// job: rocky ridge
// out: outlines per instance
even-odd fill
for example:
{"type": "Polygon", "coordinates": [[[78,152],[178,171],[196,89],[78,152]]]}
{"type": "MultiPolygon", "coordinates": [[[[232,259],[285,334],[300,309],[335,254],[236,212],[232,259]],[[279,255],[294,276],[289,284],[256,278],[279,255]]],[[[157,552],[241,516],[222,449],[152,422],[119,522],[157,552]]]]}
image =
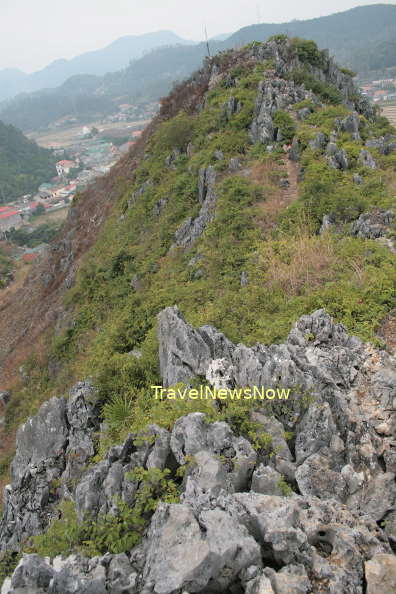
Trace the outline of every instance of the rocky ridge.
{"type": "Polygon", "coordinates": [[[14,549],[23,538],[41,531],[56,513],[55,503],[66,496],[74,500],[79,518],[115,511],[116,496],[132,506],[138,485],[127,476],[132,468],[175,468],[186,466],[179,503],[159,503],[141,542],[129,552],[87,559],[79,555],[51,560],[25,554],[11,578],[5,581],[2,593],[52,592],[56,593],[101,592],[174,594],[184,592],[236,592],[285,594],[289,592],[363,593],[366,579],[369,592],[386,592],[377,581],[378,572],[386,570],[389,583],[394,585],[396,559],[391,549],[395,547],[396,452],[393,439],[396,415],[396,362],[387,354],[348,335],[343,325],[335,324],[322,309],[298,320],[285,344],[267,347],[235,345],[210,325],[195,329],[186,323],[176,306],[160,312],[158,328],[161,368],[164,386],[202,376],[214,387],[277,385],[293,388],[289,400],[254,406],[246,412],[271,436],[272,452],[255,449],[247,438],[239,435],[225,421],[208,422],[203,413],[192,413],[178,419],[171,432],[157,426],[149,426],[147,437],[138,443],[132,434],[122,445],[110,448],[103,460],[85,469],[85,464],[93,452],[92,437],[99,424],[93,389],[87,384],[78,384],[68,400],[54,398],[20,429],[12,472],[12,484],[6,488],[5,513],[1,528],[2,545],[14,549]],[[48,496],[52,480],[57,477],[64,486],[73,476],[75,488],[60,488],[52,500],[48,496]],[[286,440],[285,431],[293,430],[293,437],[286,440]],[[307,390],[311,395],[306,401],[300,397],[307,390]],[[289,486],[286,492],[282,486],[285,478],[289,486]],[[71,467],[77,451],[79,461],[71,467]]]}
{"type": "MultiPolygon", "coordinates": [[[[76,554],[50,559],[26,553],[2,589],[2,594],[101,592],[175,594],[229,592],[234,594],[343,592],[380,594],[396,588],[395,565],[396,534],[395,362],[389,354],[351,336],[322,309],[300,318],[283,344],[245,346],[233,343],[213,326],[191,327],[176,307],[167,307],[158,317],[159,359],[163,386],[202,380],[215,387],[236,390],[247,385],[291,389],[289,398],[248,403],[242,414],[254,429],[248,432],[220,416],[228,407],[222,402],[213,405],[219,420],[214,421],[199,411],[180,417],[170,429],[151,424],[143,434],[130,434],[122,444],[111,447],[99,460],[98,445],[101,429],[101,405],[94,387],[87,381],[74,386],[68,399],[54,397],[19,429],[10,482],[5,491],[4,516],[0,526],[0,540],[4,555],[26,549],[32,536],[45,532],[62,513],[59,503],[73,502],[80,525],[88,518],[99,523],[104,516],[117,517],[119,503],[133,510],[143,482],[133,471],[167,470],[181,492],[179,503],[161,502],[148,520],[140,543],[117,554],[109,552],[92,557],[76,554]]],[[[267,70],[257,89],[256,101],[246,131],[269,152],[285,141],[274,115],[303,100],[320,108],[320,99],[302,83],[294,82],[292,73],[304,68],[314,79],[333,86],[352,114],[334,122],[334,132],[319,132],[308,144],[332,169],[349,170],[352,160],[338,143],[341,132],[350,134],[353,141],[363,143],[360,115],[373,116],[372,108],[357,95],[350,76],[340,70],[324,52],[319,67],[297,58],[288,39],[276,39],[208,60],[202,70],[186,83],[183,109],[196,115],[206,108],[207,92],[220,84],[231,92],[220,114],[228,123],[241,112],[244,104],[233,96],[239,65],[265,63],[267,70]]],[[[185,219],[170,238],[169,252],[192,247],[215,217],[219,174],[213,163],[195,170],[199,215],[185,219]]],[[[48,272],[38,274],[40,285],[50,294],[54,286],[68,288],[74,284],[82,242],[73,240],[73,209],[67,237],[53,246],[48,272]]],[[[350,234],[366,239],[386,239],[395,219],[391,210],[362,213],[351,225],[350,234]]],[[[369,149],[388,155],[395,148],[392,136],[368,140],[359,151],[358,162],[371,171],[378,166],[369,149]]],[[[119,222],[156,187],[154,181],[143,176],[134,191],[129,190],[119,222]]],[[[182,151],[176,148],[163,160],[167,170],[177,171],[179,157],[187,160],[195,151],[191,143],[182,151]]],[[[289,150],[289,159],[298,161],[306,147],[295,135],[289,150]]],[[[242,169],[243,156],[229,158],[222,171],[234,174],[242,169]]],[[[158,218],[173,199],[167,195],[153,203],[152,216],[158,218]]],[[[172,95],[164,105],[161,117],[176,115],[180,107],[172,95]]],[[[136,274],[127,282],[134,292],[141,291],[145,281],[136,274]]],[[[104,218],[98,211],[90,219],[92,237],[104,218]]],[[[297,110],[296,120],[307,120],[312,110],[308,106],[297,110]]],[[[240,277],[241,286],[248,287],[251,278],[245,270],[240,277]]],[[[212,159],[224,162],[224,152],[217,148],[212,159]]],[[[364,173],[354,175],[354,184],[364,184],[364,173]]],[[[191,266],[202,258],[198,252],[189,262],[191,266]]],[[[334,224],[331,212],[326,219],[326,228],[334,224]]],[[[127,354],[142,358],[139,347],[127,354]]],[[[130,181],[132,168],[125,159],[130,181]]],[[[141,150],[143,160],[150,157],[141,150]]]]}

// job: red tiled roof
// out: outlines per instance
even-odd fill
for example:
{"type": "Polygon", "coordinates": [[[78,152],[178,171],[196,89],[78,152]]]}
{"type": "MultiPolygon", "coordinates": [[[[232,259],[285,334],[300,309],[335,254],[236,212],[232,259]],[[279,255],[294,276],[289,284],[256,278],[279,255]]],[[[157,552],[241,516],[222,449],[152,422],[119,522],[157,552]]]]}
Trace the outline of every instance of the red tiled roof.
{"type": "Polygon", "coordinates": [[[33,253],[27,253],[22,256],[22,260],[29,263],[31,262],[37,258],[37,254],[33,253]]]}
{"type": "Polygon", "coordinates": [[[19,214],[18,211],[14,210],[12,210],[5,213],[1,214],[0,215],[0,219],[5,219],[10,217],[11,216],[19,214]]]}
{"type": "Polygon", "coordinates": [[[13,208],[9,206],[2,206],[4,207],[0,207],[0,213],[3,212],[7,212],[11,210],[13,210],[13,208]]]}
{"type": "Polygon", "coordinates": [[[69,160],[62,160],[58,162],[57,165],[63,166],[67,166],[74,165],[74,162],[69,160]]]}

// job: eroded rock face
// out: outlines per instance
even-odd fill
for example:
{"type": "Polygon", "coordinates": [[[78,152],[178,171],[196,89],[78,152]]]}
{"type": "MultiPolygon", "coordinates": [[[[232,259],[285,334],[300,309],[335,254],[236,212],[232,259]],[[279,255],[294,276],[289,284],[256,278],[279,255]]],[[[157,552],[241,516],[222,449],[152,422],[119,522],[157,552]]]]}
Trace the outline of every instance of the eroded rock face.
{"type": "MultiPolygon", "coordinates": [[[[159,332],[161,372],[167,386],[182,381],[188,383],[195,375],[213,379],[213,366],[221,364],[222,373],[226,374],[228,386],[280,386],[291,390],[289,398],[278,408],[274,402],[271,411],[285,429],[295,432],[294,453],[295,479],[301,494],[314,495],[322,499],[333,498],[362,513],[370,513],[377,521],[391,508],[396,496],[395,476],[393,471],[384,472],[380,458],[385,454],[391,459],[394,446],[392,439],[396,407],[396,373],[393,360],[385,353],[377,353],[357,339],[349,336],[342,325],[335,324],[323,310],[301,318],[293,328],[285,344],[266,347],[259,344],[249,348],[243,345],[235,345],[215,329],[208,326],[196,329],[186,324],[177,308],[168,308],[159,315],[159,332]],[[303,393],[309,393],[313,401],[305,408],[300,406],[299,399],[303,393]],[[365,401],[361,402],[359,395],[363,390],[366,395],[365,401]],[[279,411],[287,407],[287,414],[279,411]]],[[[284,475],[293,476],[289,456],[283,458],[284,475]]],[[[279,471],[274,459],[274,468],[279,471]]]]}
{"type": "Polygon", "coordinates": [[[395,222],[395,213],[390,210],[386,211],[382,210],[378,210],[371,213],[364,213],[351,225],[351,233],[352,235],[366,239],[374,239],[385,236],[391,229],[392,224],[395,222]]]}
{"type": "MultiPolygon", "coordinates": [[[[239,435],[225,422],[210,422],[203,413],[192,413],[178,419],[171,432],[154,425],[147,429],[147,439],[138,440],[131,434],[122,445],[111,448],[101,462],[79,470],[76,489],[68,494],[75,502],[79,518],[114,512],[117,497],[132,506],[138,486],[128,474],[135,467],[171,469],[175,478],[177,467],[185,466],[180,485],[180,503],[159,503],[139,546],[120,555],[106,555],[89,560],[77,555],[50,560],[26,554],[3,589],[5,594],[97,592],[131,594],[178,594],[182,592],[267,594],[322,592],[326,594],[355,593],[380,592],[393,585],[394,561],[392,531],[396,498],[396,453],[393,440],[396,405],[396,375],[394,359],[354,338],[321,309],[298,320],[284,345],[235,345],[210,325],[196,329],[187,324],[176,307],[166,309],[159,315],[160,369],[166,386],[202,375],[219,388],[258,385],[291,387],[290,398],[268,405],[260,402],[249,414],[255,430],[265,431],[270,445],[255,450],[248,438],[239,435]]],[[[62,476],[68,464],[66,452],[80,444],[88,457],[89,443],[83,429],[91,424],[91,414],[80,387],[79,395],[69,400],[52,399],[21,430],[13,470],[15,483],[1,528],[11,546],[17,542],[9,539],[16,516],[25,533],[45,530],[45,522],[32,522],[52,508],[41,494],[58,466],[57,476],[62,476]],[[40,482],[34,482],[34,492],[42,498],[38,503],[22,485],[40,463],[40,482]],[[19,505],[29,493],[37,509],[34,515],[19,505]],[[26,445],[39,431],[48,437],[28,452],[26,445]],[[19,506],[17,514],[12,515],[10,501],[19,506]]]]}
{"type": "Polygon", "coordinates": [[[104,460],[93,466],[83,473],[75,490],[74,497],[78,517],[82,520],[86,517],[96,518],[101,515],[117,510],[117,500],[121,500],[132,506],[138,485],[128,477],[128,473],[139,467],[149,468],[156,467],[163,470],[169,458],[170,452],[169,442],[170,436],[168,431],[155,425],[150,425],[145,433],[145,438],[139,446],[135,445],[135,436],[131,434],[121,446],[114,446],[107,453],[104,460]]]}
{"type": "Polygon", "coordinates": [[[95,389],[88,383],[79,383],[71,390],[69,399],[54,397],[42,406],[36,416],[28,420],[18,431],[16,443],[16,455],[11,466],[11,484],[5,488],[4,514],[0,527],[0,548],[17,549],[19,544],[24,538],[41,532],[48,524],[52,516],[54,505],[62,495],[58,488],[62,477],[63,489],[67,494],[69,485],[80,476],[83,467],[94,454],[93,435],[99,428],[95,389]]]}
{"type": "Polygon", "coordinates": [[[373,157],[370,152],[364,149],[362,149],[359,155],[359,159],[358,159],[360,164],[371,169],[376,169],[377,167],[376,163],[373,157]]]}
{"type": "Polygon", "coordinates": [[[286,108],[305,99],[313,97],[311,92],[305,90],[303,86],[295,85],[293,81],[287,81],[281,78],[275,77],[271,79],[260,82],[256,103],[253,121],[250,128],[250,135],[252,142],[259,142],[267,144],[277,140],[277,130],[273,122],[273,116],[277,110],[286,108]]]}
{"type": "Polygon", "coordinates": [[[216,172],[212,166],[200,170],[198,182],[198,200],[202,206],[198,216],[194,219],[190,217],[178,228],[175,234],[176,245],[182,247],[187,247],[193,244],[196,239],[201,235],[209,223],[213,220],[215,207],[217,198],[215,190],[216,172]]]}
{"type": "Polygon", "coordinates": [[[344,149],[340,148],[333,142],[329,142],[326,149],[326,157],[327,161],[332,168],[337,169],[345,170],[348,168],[349,164],[346,152],[344,149]]]}
{"type": "MultiPolygon", "coordinates": [[[[89,560],[74,555],[65,559],[57,558],[51,563],[34,555],[26,555],[19,564],[5,590],[9,593],[38,592],[68,593],[81,592],[113,592],[175,594],[183,591],[196,592],[306,592],[351,593],[362,594],[364,562],[372,558],[383,563],[385,559],[395,559],[375,522],[366,518],[361,519],[342,506],[338,507],[334,501],[324,502],[316,498],[271,496],[254,493],[238,493],[233,495],[222,496],[196,510],[185,504],[160,504],[152,519],[149,529],[139,549],[139,554],[106,555],[89,560]]],[[[366,576],[373,575],[373,571],[366,562],[366,576]]]]}
{"type": "Polygon", "coordinates": [[[387,135],[377,138],[371,138],[366,141],[365,145],[369,148],[373,148],[377,149],[381,153],[387,155],[393,152],[396,148],[396,136],[392,135],[387,135]]]}

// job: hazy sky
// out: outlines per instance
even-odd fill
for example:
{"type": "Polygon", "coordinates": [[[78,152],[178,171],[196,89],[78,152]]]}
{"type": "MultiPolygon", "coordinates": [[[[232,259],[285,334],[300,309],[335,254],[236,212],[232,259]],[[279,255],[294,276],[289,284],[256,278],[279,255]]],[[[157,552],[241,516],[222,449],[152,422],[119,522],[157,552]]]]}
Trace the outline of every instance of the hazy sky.
{"type": "Polygon", "coordinates": [[[187,0],[0,0],[0,68],[16,67],[28,72],[40,69],[56,58],[70,58],[81,53],[102,47],[122,36],[168,29],[187,39],[201,40],[203,36],[203,29],[206,22],[209,36],[236,31],[238,28],[258,22],[278,22],[322,16],[364,4],[385,3],[381,0],[296,0],[187,0]]]}

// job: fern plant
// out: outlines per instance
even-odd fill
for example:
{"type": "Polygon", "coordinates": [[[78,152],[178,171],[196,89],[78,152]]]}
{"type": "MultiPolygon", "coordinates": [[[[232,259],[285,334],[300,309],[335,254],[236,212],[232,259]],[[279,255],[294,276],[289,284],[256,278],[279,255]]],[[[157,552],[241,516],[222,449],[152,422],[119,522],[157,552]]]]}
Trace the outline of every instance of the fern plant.
{"type": "Polygon", "coordinates": [[[133,416],[133,400],[131,396],[125,395],[120,395],[116,394],[103,407],[103,417],[110,430],[122,431],[123,429],[127,429],[131,424],[133,416]]]}

